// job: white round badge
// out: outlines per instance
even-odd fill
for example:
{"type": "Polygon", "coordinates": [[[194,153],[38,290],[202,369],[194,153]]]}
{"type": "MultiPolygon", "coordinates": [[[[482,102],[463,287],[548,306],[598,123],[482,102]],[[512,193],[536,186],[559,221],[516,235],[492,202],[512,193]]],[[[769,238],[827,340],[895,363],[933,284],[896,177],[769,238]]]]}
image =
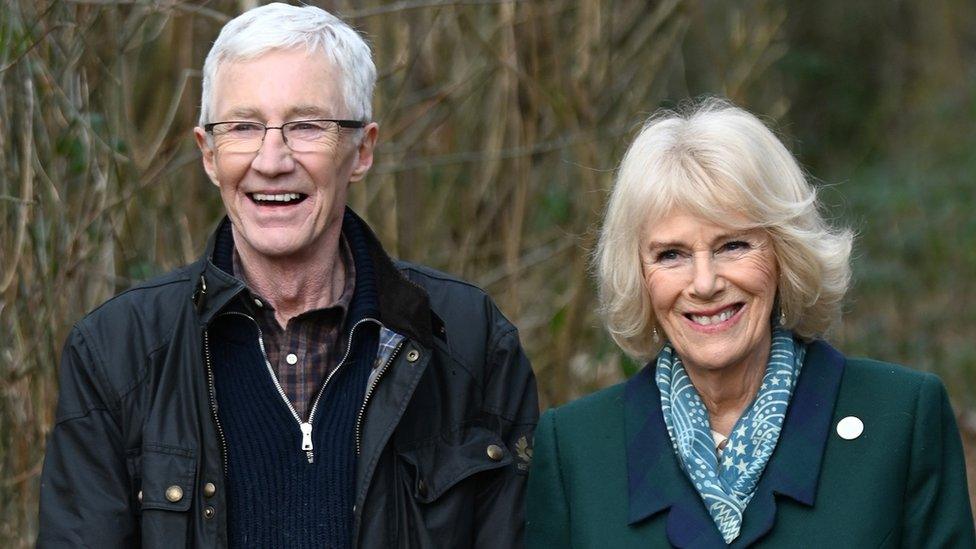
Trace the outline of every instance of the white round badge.
{"type": "Polygon", "coordinates": [[[858,438],[863,433],[864,427],[862,420],[854,416],[847,416],[839,421],[836,428],[837,434],[842,438],[846,440],[852,440],[858,438]]]}

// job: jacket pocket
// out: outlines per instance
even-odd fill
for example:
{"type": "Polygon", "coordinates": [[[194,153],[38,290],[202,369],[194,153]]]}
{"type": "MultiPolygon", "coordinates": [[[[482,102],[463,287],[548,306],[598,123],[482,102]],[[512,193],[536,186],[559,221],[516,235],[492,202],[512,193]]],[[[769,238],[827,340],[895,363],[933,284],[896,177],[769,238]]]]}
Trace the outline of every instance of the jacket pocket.
{"type": "Polygon", "coordinates": [[[464,428],[446,437],[440,437],[398,451],[399,458],[407,465],[409,481],[414,499],[422,503],[432,503],[463,481],[479,473],[503,468],[512,465],[513,458],[499,435],[488,429],[478,426],[464,428]]]}
{"type": "Polygon", "coordinates": [[[189,449],[158,445],[144,445],[141,455],[129,457],[129,468],[134,474],[140,513],[140,527],[143,547],[179,546],[181,541],[186,543],[190,520],[190,511],[196,483],[196,453],[189,449]]]}
{"type": "Polygon", "coordinates": [[[513,461],[501,438],[491,430],[480,426],[465,426],[453,432],[397,448],[397,496],[396,547],[404,548],[474,547],[477,532],[480,496],[513,461]]]}

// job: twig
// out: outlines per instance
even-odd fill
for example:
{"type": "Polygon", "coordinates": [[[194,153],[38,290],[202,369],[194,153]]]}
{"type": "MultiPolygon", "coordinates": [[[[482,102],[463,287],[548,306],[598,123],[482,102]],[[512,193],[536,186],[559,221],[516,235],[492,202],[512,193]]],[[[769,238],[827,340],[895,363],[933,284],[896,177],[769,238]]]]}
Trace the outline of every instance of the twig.
{"type": "Polygon", "coordinates": [[[589,142],[606,137],[616,137],[627,133],[633,129],[631,124],[612,127],[598,135],[588,132],[575,132],[550,141],[540,142],[528,147],[519,147],[482,151],[469,151],[458,153],[420,157],[412,160],[387,162],[379,165],[374,169],[374,173],[379,174],[395,173],[430,167],[436,167],[491,160],[508,159],[521,157],[563,149],[576,144],[589,142]]]}
{"type": "Polygon", "coordinates": [[[32,168],[33,144],[33,126],[34,94],[32,81],[28,78],[24,80],[25,108],[23,114],[23,123],[20,129],[21,145],[21,195],[24,203],[20,205],[17,217],[17,223],[12,256],[6,264],[7,271],[0,279],[0,294],[3,294],[12,282],[17,272],[17,267],[25,245],[28,216],[33,195],[33,172],[32,168]]]}
{"type": "Polygon", "coordinates": [[[16,204],[23,205],[31,205],[36,204],[37,201],[32,199],[28,200],[19,197],[8,195],[0,195],[0,201],[12,202],[16,204]]]}
{"type": "Polygon", "coordinates": [[[161,147],[171,127],[179,108],[182,103],[181,99],[185,92],[188,80],[192,76],[200,76],[200,71],[193,69],[184,69],[180,75],[180,79],[164,118],[164,121],[151,145],[148,148],[149,153],[147,158],[156,158],[161,147]]]}
{"type": "Polygon", "coordinates": [[[50,33],[59,28],[69,26],[65,23],[57,23],[50,28],[27,48],[11,61],[2,67],[0,67],[0,75],[15,65],[31,51],[41,43],[50,33]]]}
{"type": "Polygon", "coordinates": [[[193,13],[202,15],[221,23],[227,23],[232,17],[213,9],[190,3],[184,2],[176,2],[166,3],[162,2],[154,3],[150,3],[143,0],[66,0],[69,2],[77,4],[109,6],[107,5],[132,5],[139,4],[159,10],[171,9],[188,13],[193,13]]]}
{"type": "Polygon", "coordinates": [[[478,282],[481,287],[488,288],[501,281],[551,259],[577,243],[574,238],[561,237],[556,241],[530,250],[519,258],[517,266],[513,268],[502,266],[493,270],[478,278],[478,282]]]}
{"type": "Polygon", "coordinates": [[[399,12],[428,8],[464,6],[475,5],[495,5],[521,2],[526,0],[405,0],[386,5],[343,13],[343,18],[348,19],[359,19],[399,12]]]}
{"type": "Polygon", "coordinates": [[[9,487],[23,482],[40,474],[43,464],[43,460],[41,460],[29,469],[9,478],[1,480],[0,483],[3,487],[9,487]]]}

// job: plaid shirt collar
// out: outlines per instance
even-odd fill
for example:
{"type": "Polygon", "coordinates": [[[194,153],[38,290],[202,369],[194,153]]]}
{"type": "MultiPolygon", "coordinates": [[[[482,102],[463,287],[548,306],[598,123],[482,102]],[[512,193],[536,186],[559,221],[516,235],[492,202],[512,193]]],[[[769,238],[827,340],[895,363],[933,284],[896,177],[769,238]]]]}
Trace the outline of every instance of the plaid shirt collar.
{"type": "MultiPolygon", "coordinates": [[[[356,271],[350,248],[342,235],[339,247],[339,256],[345,268],[344,283],[342,293],[336,301],[324,307],[306,311],[290,319],[284,329],[277,321],[274,308],[268,300],[248,287],[240,294],[245,308],[258,324],[266,357],[283,389],[300,417],[305,418],[324,379],[337,367],[341,357],[341,350],[345,345],[343,329],[355,288],[356,271]]],[[[243,270],[239,255],[235,250],[233,256],[234,275],[243,280],[243,270]]]]}
{"type": "MultiPolygon", "coordinates": [[[[341,309],[343,322],[354,294],[356,271],[354,261],[348,244],[345,235],[341,235],[338,250],[340,260],[344,268],[344,280],[342,293],[334,302],[323,307],[302,312],[291,320],[293,320],[315,312],[337,308],[341,309]]],[[[240,257],[235,247],[233,254],[233,275],[245,283],[245,291],[241,294],[249,311],[264,316],[269,314],[274,321],[274,310],[269,300],[259,294],[250,287],[244,277],[244,272],[240,257]]]]}

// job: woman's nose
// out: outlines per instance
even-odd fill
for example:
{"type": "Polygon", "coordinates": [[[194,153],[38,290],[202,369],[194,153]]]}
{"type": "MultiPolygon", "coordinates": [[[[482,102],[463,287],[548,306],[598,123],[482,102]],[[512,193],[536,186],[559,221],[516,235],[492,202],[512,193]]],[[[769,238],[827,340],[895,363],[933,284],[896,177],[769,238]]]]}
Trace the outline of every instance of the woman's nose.
{"type": "Polygon", "coordinates": [[[691,285],[691,289],[694,295],[702,299],[707,299],[712,297],[722,289],[720,277],[717,272],[715,259],[711,253],[695,253],[692,263],[693,275],[691,285]]]}

